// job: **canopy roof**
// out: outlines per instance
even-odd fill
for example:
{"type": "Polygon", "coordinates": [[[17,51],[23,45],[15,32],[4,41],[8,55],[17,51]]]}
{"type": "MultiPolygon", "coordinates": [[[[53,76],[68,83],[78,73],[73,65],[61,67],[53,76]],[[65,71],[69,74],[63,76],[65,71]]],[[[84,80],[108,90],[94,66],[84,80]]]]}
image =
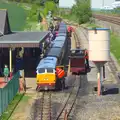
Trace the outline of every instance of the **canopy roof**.
{"type": "Polygon", "coordinates": [[[40,43],[42,42],[48,37],[49,33],[50,32],[13,32],[13,33],[5,35],[0,37],[0,47],[39,47],[40,43]]]}

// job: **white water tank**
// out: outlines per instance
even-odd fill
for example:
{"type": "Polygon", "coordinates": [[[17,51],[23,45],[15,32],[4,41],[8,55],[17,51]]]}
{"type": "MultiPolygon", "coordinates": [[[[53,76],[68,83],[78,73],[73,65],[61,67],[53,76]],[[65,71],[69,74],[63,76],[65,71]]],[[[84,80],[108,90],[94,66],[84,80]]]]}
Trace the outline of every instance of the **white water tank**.
{"type": "Polygon", "coordinates": [[[95,29],[89,29],[88,31],[89,47],[89,59],[90,61],[99,62],[105,62],[109,61],[110,55],[110,36],[109,29],[105,28],[97,28],[95,29]]]}

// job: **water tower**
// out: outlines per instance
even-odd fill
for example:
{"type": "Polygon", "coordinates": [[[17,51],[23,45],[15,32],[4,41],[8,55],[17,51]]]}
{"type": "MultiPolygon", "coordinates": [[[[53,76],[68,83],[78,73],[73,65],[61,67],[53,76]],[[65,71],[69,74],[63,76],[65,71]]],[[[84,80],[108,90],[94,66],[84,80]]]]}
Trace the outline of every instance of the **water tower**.
{"type": "Polygon", "coordinates": [[[109,61],[110,55],[110,36],[109,29],[105,28],[93,28],[95,29],[90,29],[88,30],[89,46],[89,60],[94,62],[97,68],[98,72],[98,95],[102,94],[101,93],[102,84],[103,78],[103,69],[102,69],[105,63],[109,61]]]}

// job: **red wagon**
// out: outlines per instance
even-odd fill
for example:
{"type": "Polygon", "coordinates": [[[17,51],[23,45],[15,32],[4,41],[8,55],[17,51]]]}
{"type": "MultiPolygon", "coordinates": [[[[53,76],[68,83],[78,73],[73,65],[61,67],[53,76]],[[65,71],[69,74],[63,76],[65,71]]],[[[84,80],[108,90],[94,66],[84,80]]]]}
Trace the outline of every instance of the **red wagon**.
{"type": "Polygon", "coordinates": [[[88,70],[88,67],[85,56],[85,50],[83,49],[84,50],[80,49],[74,49],[76,50],[71,50],[71,54],[69,58],[70,58],[70,72],[72,72],[72,74],[77,75],[86,74],[88,70]]]}

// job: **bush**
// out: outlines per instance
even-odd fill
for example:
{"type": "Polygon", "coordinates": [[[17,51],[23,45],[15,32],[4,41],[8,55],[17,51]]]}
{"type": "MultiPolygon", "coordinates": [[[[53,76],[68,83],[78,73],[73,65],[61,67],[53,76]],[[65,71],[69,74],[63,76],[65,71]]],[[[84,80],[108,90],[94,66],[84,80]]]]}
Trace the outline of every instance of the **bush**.
{"type": "Polygon", "coordinates": [[[73,7],[72,11],[73,10],[72,12],[75,14],[77,14],[75,15],[80,17],[77,17],[78,19],[79,24],[85,23],[89,21],[91,16],[92,16],[92,14],[90,6],[90,1],[88,0],[84,1],[86,0],[82,1],[77,1],[77,4],[73,7]]]}
{"type": "Polygon", "coordinates": [[[32,5],[32,7],[28,14],[29,20],[30,21],[37,21],[38,19],[37,18],[38,10],[37,12],[38,6],[36,5],[32,5]]]}

